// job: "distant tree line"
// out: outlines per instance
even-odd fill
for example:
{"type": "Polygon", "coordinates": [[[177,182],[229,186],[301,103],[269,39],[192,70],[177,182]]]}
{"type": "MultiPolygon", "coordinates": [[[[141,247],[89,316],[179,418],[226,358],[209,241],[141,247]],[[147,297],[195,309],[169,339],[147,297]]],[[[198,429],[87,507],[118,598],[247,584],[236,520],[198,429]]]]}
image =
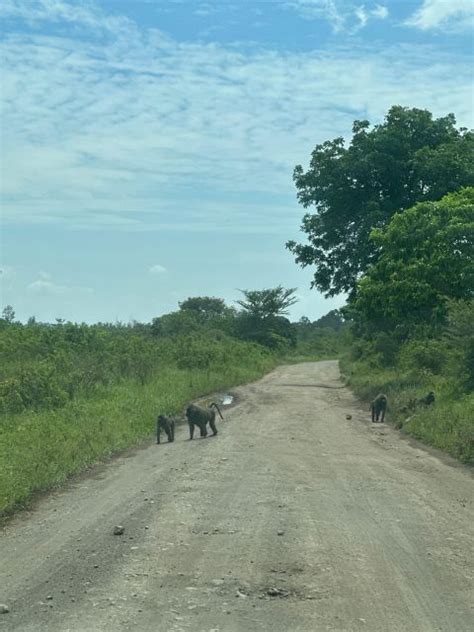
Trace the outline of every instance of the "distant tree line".
{"type": "Polygon", "coordinates": [[[198,369],[206,370],[218,365],[224,367],[246,349],[246,353],[270,353],[282,354],[294,349],[304,342],[307,353],[317,350],[327,353],[334,341],[332,335],[341,325],[343,319],[334,312],[321,320],[321,326],[306,319],[308,324],[291,323],[287,316],[288,309],[296,302],[295,289],[278,286],[269,290],[242,290],[243,298],[236,303],[241,309],[227,306],[222,298],[210,297],[191,297],[180,303],[177,311],[154,318],[150,323],[101,323],[90,325],[68,322],[58,318],[55,323],[40,323],[33,317],[24,325],[16,320],[13,306],[5,306],[0,319],[0,349],[3,361],[0,370],[0,412],[17,413],[30,409],[60,408],[76,398],[92,397],[105,388],[129,379],[145,386],[162,367],[173,366],[183,370],[198,369]]]}

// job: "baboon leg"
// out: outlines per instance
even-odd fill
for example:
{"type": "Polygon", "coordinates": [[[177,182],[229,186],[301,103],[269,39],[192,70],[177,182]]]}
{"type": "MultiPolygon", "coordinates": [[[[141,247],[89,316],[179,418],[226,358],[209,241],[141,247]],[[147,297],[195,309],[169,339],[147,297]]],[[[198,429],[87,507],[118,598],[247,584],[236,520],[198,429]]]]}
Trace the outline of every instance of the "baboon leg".
{"type": "Polygon", "coordinates": [[[385,406],[382,410],[381,415],[381,423],[384,423],[385,413],[385,406]]]}
{"type": "Polygon", "coordinates": [[[375,421],[375,408],[372,404],[371,411],[372,423],[376,422],[375,421]]]}
{"type": "Polygon", "coordinates": [[[157,422],[156,431],[157,440],[156,443],[159,444],[160,444],[161,427],[159,422],[157,422]]]}
{"type": "Polygon", "coordinates": [[[175,427],[173,422],[170,428],[170,435],[169,440],[170,442],[174,442],[175,427]]]}
{"type": "Polygon", "coordinates": [[[194,432],[194,425],[193,423],[189,423],[190,436],[190,440],[194,439],[193,438],[194,432]]]}
{"type": "Polygon", "coordinates": [[[201,423],[200,426],[200,436],[202,437],[206,437],[208,433],[207,434],[207,429],[206,425],[208,425],[205,423],[201,423]]]}
{"type": "Polygon", "coordinates": [[[216,435],[218,431],[217,430],[214,418],[211,418],[209,423],[213,433],[213,435],[216,435]]]}

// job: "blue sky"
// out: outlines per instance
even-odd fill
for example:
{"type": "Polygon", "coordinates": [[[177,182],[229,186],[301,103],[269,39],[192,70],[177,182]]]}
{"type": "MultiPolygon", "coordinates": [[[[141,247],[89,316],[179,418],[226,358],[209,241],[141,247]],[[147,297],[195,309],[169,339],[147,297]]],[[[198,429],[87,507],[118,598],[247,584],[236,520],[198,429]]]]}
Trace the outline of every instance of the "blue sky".
{"type": "Polygon", "coordinates": [[[208,295],[222,297],[230,304],[240,296],[237,288],[298,287],[299,303],[292,308],[291,316],[316,318],[343,303],[343,297],[327,300],[310,288],[311,270],[300,270],[284,247],[286,240],[304,238],[298,230],[304,210],[297,203],[291,174],[296,163],[307,165],[314,144],[340,135],[349,138],[353,120],[364,117],[377,124],[392,104],[426,108],[438,116],[454,112],[460,125],[473,126],[472,68],[474,3],[470,0],[388,0],[357,2],[346,0],[215,1],[145,0],[2,0],[0,8],[2,51],[2,177],[1,304],[12,304],[21,320],[34,314],[39,320],[112,321],[145,320],[173,310],[188,296],[208,295]]]}

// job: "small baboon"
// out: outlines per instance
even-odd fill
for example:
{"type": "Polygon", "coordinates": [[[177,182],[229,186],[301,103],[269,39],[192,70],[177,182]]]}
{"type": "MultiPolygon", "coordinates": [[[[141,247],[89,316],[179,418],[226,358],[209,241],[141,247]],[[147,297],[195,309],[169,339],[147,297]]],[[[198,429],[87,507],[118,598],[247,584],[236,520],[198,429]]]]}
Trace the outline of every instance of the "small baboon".
{"type": "Polygon", "coordinates": [[[218,433],[215,423],[215,417],[216,413],[213,407],[217,410],[221,419],[223,419],[222,415],[217,404],[213,402],[209,405],[209,409],[205,409],[193,404],[189,405],[186,410],[186,417],[188,421],[190,433],[190,440],[193,440],[194,430],[194,426],[198,426],[200,430],[200,436],[203,437],[207,436],[207,422],[210,426],[214,435],[218,433]]]}
{"type": "Polygon", "coordinates": [[[175,422],[173,418],[163,415],[159,415],[157,419],[156,429],[157,439],[157,444],[160,444],[160,438],[162,429],[166,434],[169,442],[173,442],[174,440],[175,422]]]}
{"type": "Polygon", "coordinates": [[[379,394],[371,403],[372,422],[379,422],[380,415],[381,417],[380,421],[383,423],[387,406],[387,397],[383,394],[379,394]]]}
{"type": "Polygon", "coordinates": [[[421,398],[418,400],[419,404],[427,406],[434,404],[435,400],[435,395],[433,391],[430,391],[425,397],[421,398]]]}
{"type": "Polygon", "coordinates": [[[419,398],[413,398],[409,400],[408,404],[405,408],[411,411],[415,410],[419,406],[429,406],[435,404],[435,395],[433,391],[430,391],[425,397],[419,398]]]}

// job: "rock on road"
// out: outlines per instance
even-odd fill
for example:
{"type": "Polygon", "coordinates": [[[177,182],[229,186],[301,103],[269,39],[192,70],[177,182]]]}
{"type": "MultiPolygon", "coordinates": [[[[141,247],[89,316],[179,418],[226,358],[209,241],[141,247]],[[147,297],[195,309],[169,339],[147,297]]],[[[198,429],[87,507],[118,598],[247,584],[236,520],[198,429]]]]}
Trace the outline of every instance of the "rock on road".
{"type": "Polygon", "coordinates": [[[0,615],[0,631],[90,632],[156,631],[161,632],[316,632],[320,630],[386,632],[473,631],[473,507],[471,471],[408,440],[384,424],[371,425],[368,413],[340,383],[337,362],[328,361],[280,367],[257,383],[234,389],[238,403],[225,411],[217,437],[188,441],[187,427],[178,427],[175,444],[150,445],[118,458],[39,500],[32,511],[20,514],[0,532],[0,602],[9,606],[9,612],[0,615]],[[124,525],[124,535],[113,535],[114,525],[124,525]]]}

